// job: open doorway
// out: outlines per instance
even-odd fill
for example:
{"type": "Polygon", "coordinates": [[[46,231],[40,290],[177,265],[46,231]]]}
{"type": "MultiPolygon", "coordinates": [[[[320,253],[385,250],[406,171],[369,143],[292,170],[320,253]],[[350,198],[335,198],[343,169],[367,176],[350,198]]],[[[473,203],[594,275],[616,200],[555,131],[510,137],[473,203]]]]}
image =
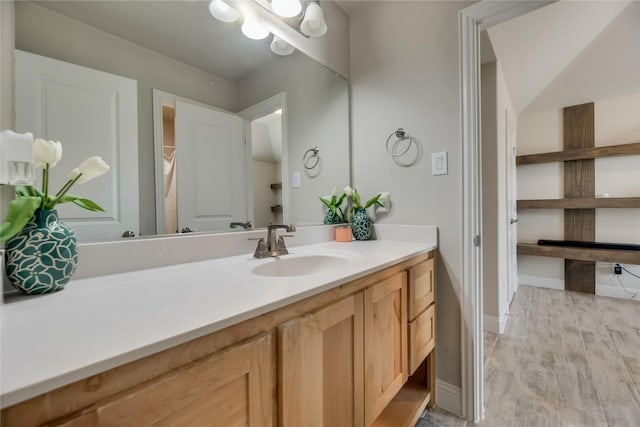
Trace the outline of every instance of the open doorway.
{"type": "Polygon", "coordinates": [[[278,109],[273,112],[251,121],[251,156],[253,176],[253,201],[254,227],[259,228],[266,227],[271,224],[282,223],[283,210],[282,191],[282,110],[278,109]]]}
{"type": "Polygon", "coordinates": [[[252,194],[249,211],[255,228],[260,228],[276,223],[289,223],[288,165],[287,122],[286,93],[282,92],[256,104],[238,113],[245,121],[245,127],[248,144],[247,150],[252,167],[248,169],[251,171],[252,194]]]}

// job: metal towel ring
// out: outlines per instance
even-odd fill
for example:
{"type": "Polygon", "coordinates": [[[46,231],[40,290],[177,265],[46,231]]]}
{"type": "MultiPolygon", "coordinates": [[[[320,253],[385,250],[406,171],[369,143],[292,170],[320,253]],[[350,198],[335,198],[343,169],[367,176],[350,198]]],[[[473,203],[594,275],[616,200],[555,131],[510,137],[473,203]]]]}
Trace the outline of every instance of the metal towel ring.
{"type": "Polygon", "coordinates": [[[318,166],[320,159],[319,154],[318,156],[319,151],[319,147],[314,147],[309,149],[304,153],[303,158],[303,164],[306,170],[311,170],[318,166]],[[315,161],[312,165],[310,164],[313,159],[315,159],[315,161]]]}
{"type": "Polygon", "coordinates": [[[388,137],[386,141],[386,149],[389,155],[393,157],[399,157],[407,153],[413,144],[416,143],[414,139],[407,131],[402,128],[398,128],[397,130],[391,133],[388,137]],[[397,143],[407,139],[410,140],[405,150],[400,153],[395,153],[394,149],[397,143]],[[391,139],[395,134],[396,140],[390,148],[391,139]]]}

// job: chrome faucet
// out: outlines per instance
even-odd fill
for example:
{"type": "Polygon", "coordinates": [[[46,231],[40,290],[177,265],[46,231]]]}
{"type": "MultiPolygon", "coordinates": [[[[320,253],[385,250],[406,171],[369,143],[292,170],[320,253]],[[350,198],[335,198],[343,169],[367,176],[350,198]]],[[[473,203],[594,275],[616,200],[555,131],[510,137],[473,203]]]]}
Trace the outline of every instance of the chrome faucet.
{"type": "Polygon", "coordinates": [[[245,222],[231,222],[230,224],[230,228],[237,228],[241,227],[246,230],[252,228],[251,221],[247,221],[245,222]]]}
{"type": "Polygon", "coordinates": [[[272,224],[267,227],[267,233],[266,244],[264,238],[260,238],[256,249],[254,253],[254,258],[261,258],[274,257],[289,254],[284,241],[284,237],[292,237],[283,235],[279,236],[277,234],[277,229],[284,229],[288,232],[293,232],[296,230],[294,225],[276,224],[272,224]]]}

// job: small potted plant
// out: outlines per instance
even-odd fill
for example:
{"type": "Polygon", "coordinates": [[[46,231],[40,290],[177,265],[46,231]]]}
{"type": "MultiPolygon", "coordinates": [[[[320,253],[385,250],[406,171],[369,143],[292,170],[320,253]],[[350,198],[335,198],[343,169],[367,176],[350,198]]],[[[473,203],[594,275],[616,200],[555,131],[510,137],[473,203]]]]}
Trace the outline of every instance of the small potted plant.
{"type": "Polygon", "coordinates": [[[12,285],[27,294],[39,294],[61,290],[74,273],[77,263],[77,243],[74,231],[59,220],[55,206],[61,203],[70,202],[90,211],[104,211],[99,205],[88,199],[68,194],[69,189],[76,183],[85,183],[104,174],[109,170],[109,166],[98,156],[88,158],[70,172],[68,180],[54,196],[49,191],[49,170],[60,161],[62,154],[62,144],[57,141],[47,141],[43,139],[35,139],[33,147],[35,167],[43,169],[42,189],[38,190],[32,186],[19,186],[15,188],[16,198],[10,202],[7,214],[0,228],[0,242],[6,240],[6,269],[8,278],[12,285]]]}
{"type": "Polygon", "coordinates": [[[384,206],[380,200],[382,193],[380,193],[367,201],[363,206],[361,202],[361,198],[356,189],[355,189],[348,186],[344,188],[344,192],[352,201],[352,205],[349,216],[352,224],[352,233],[356,240],[368,240],[371,235],[373,222],[367,214],[366,209],[374,205],[382,207],[384,206]]]}
{"type": "Polygon", "coordinates": [[[347,195],[344,193],[340,195],[340,191],[338,187],[334,187],[331,194],[331,198],[323,197],[319,197],[322,203],[327,207],[327,211],[323,220],[324,224],[338,224],[347,222],[345,214],[341,207],[341,206],[347,195]]]}

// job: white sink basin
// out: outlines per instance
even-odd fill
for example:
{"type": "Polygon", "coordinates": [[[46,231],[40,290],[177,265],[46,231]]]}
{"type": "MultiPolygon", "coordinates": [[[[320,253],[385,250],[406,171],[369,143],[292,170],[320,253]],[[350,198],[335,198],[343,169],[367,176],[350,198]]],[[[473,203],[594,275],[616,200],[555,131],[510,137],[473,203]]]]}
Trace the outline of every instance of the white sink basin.
{"type": "Polygon", "coordinates": [[[256,267],[252,271],[253,274],[261,276],[278,277],[284,277],[303,276],[317,273],[328,270],[347,266],[351,261],[347,258],[329,255],[305,255],[295,256],[285,255],[286,256],[274,258],[266,263],[256,267]]]}

